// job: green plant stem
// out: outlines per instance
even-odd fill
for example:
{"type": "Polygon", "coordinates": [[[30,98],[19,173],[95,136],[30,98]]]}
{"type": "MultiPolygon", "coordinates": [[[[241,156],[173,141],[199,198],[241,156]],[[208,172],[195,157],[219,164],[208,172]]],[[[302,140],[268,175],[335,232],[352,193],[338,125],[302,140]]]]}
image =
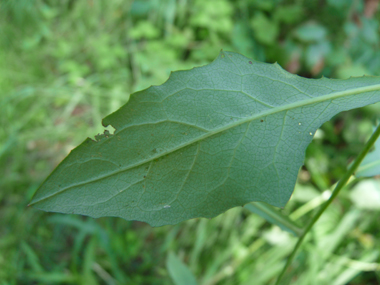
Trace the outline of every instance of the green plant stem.
{"type": "Polygon", "coordinates": [[[342,189],[361,163],[380,135],[380,125],[379,125],[366,144],[354,162],[349,168],[337,185],[329,199],[325,202],[317,213],[309,223],[305,229],[303,233],[299,238],[283,269],[280,274],[276,282],[276,285],[279,285],[283,276],[292,262],[299,248],[307,234],[318,220],[323,213],[332,202],[336,198],[340,191],[342,189]]]}

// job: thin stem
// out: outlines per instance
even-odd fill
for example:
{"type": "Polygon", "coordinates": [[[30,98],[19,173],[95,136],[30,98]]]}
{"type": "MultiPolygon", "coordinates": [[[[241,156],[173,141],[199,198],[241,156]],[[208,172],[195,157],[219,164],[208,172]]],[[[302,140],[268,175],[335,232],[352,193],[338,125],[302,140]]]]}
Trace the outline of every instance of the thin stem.
{"type": "Polygon", "coordinates": [[[337,185],[334,190],[331,196],[321,208],[309,223],[300,237],[297,242],[283,269],[278,278],[275,285],[279,285],[281,280],[291,263],[304,239],[307,234],[318,220],[323,213],[336,197],[356,170],[369,151],[376,141],[380,135],[380,124],[378,126],[354,162],[349,168],[337,185]]]}

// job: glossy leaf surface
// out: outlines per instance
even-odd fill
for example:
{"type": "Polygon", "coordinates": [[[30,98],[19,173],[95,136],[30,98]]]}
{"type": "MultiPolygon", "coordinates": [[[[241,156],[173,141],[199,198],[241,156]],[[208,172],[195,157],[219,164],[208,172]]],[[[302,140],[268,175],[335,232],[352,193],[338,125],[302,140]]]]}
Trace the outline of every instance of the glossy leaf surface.
{"type": "Polygon", "coordinates": [[[116,130],[113,136],[107,133],[97,137],[97,141],[87,139],[69,154],[37,191],[31,203],[41,210],[88,215],[93,217],[116,216],[131,220],[145,221],[153,226],[173,224],[196,217],[214,217],[235,206],[242,206],[253,201],[261,201],[282,208],[291,196],[300,167],[303,163],[305,150],[318,127],[337,113],[380,101],[380,79],[375,77],[351,78],[347,80],[307,79],[288,73],[279,66],[254,61],[239,54],[228,52],[222,52],[212,64],[190,70],[174,72],[164,84],[132,94],[128,103],[102,121],[105,126],[112,125],[116,130]]]}

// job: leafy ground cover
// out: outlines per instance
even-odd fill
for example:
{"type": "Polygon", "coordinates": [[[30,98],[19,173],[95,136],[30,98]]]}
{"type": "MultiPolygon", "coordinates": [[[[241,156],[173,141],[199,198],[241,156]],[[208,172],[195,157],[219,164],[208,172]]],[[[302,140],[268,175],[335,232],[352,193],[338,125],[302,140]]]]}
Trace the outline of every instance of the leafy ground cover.
{"type": "MultiPolygon", "coordinates": [[[[377,1],[172,1],[40,1],[5,1],[1,2],[0,67],[0,190],[0,283],[8,284],[169,284],[173,269],[168,261],[182,259],[200,284],[272,284],[284,263],[284,258],[291,250],[296,238],[243,208],[236,208],[211,220],[196,219],[173,226],[154,228],[142,223],[113,218],[94,219],[83,217],[45,213],[26,207],[37,187],[70,150],[88,136],[102,132],[101,119],[125,103],[130,93],[165,81],[172,70],[186,69],[205,64],[214,59],[221,49],[232,50],[262,61],[277,62],[289,71],[308,77],[346,78],[352,75],[380,75],[378,17],[375,13],[377,1]]],[[[378,210],[359,199],[361,192],[371,184],[375,192],[379,190],[379,180],[359,178],[351,183],[317,224],[296,258],[293,268],[293,284],[367,284],[379,282],[380,244],[378,210]]],[[[321,127],[307,150],[305,165],[300,171],[294,195],[282,212],[304,225],[315,210],[329,195],[329,187],[336,182],[369,136],[380,111],[379,104],[343,113],[321,127]]]]}

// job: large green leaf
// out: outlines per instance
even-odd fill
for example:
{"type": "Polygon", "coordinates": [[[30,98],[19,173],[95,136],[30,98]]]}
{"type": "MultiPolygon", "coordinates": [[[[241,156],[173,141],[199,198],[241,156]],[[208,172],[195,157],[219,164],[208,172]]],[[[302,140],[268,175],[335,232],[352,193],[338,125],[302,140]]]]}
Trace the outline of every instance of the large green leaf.
{"type": "Polygon", "coordinates": [[[144,221],[154,226],[173,224],[196,217],[213,217],[235,206],[241,206],[253,201],[261,201],[282,208],[291,196],[299,169],[303,162],[305,150],[318,127],[337,113],[380,101],[380,79],[375,77],[351,78],[347,80],[307,79],[290,74],[277,65],[256,62],[236,53],[222,52],[212,64],[190,70],[174,72],[166,83],[132,94],[128,103],[102,121],[105,126],[112,125],[116,130],[113,135],[107,133],[97,137],[97,141],[87,139],[69,154],[40,187],[30,203],[41,210],[89,215],[93,217],[116,216],[131,220],[144,221]]]}

